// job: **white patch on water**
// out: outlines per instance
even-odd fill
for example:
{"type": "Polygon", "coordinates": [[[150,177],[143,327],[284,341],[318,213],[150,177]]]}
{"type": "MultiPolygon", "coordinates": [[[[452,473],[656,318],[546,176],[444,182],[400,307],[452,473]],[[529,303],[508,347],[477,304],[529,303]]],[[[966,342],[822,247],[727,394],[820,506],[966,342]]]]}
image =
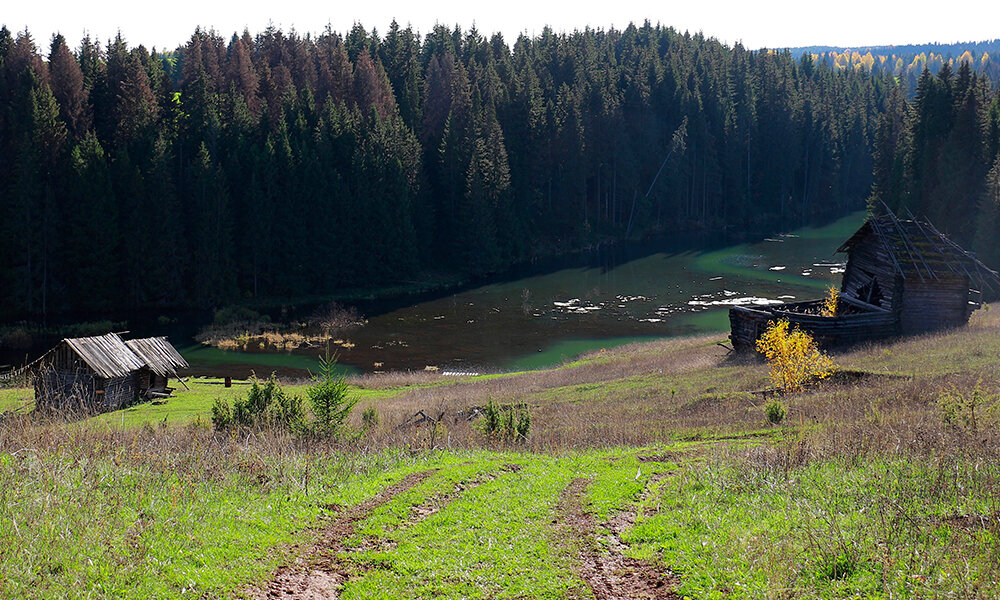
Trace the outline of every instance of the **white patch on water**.
{"type": "Polygon", "coordinates": [[[560,308],[568,308],[577,304],[581,301],[577,298],[573,298],[564,302],[554,301],[553,305],[560,308]]]}
{"type": "Polygon", "coordinates": [[[616,298],[619,302],[645,301],[650,300],[647,297],[640,295],[631,296],[627,295],[617,295],[616,298]]]}
{"type": "Polygon", "coordinates": [[[786,266],[772,266],[767,270],[772,271],[781,271],[786,269],[786,266]]]}
{"type": "Polygon", "coordinates": [[[712,306],[730,306],[753,305],[766,305],[783,304],[782,300],[778,300],[751,296],[751,297],[728,298],[721,300],[704,301],[702,300],[692,300],[687,303],[690,306],[701,306],[705,307],[712,306]]]}
{"type": "Polygon", "coordinates": [[[602,309],[602,305],[596,305],[591,303],[581,304],[580,298],[573,298],[564,302],[554,301],[553,304],[559,312],[573,314],[588,314],[594,311],[598,311],[602,309]]]}

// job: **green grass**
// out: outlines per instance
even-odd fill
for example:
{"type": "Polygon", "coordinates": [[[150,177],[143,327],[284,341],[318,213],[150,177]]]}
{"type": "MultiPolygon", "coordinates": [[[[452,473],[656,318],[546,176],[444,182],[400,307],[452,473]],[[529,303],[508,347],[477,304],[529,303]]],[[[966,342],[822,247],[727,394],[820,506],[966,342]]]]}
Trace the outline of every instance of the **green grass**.
{"type": "Polygon", "coordinates": [[[34,391],[30,388],[0,388],[0,414],[8,411],[21,412],[28,412],[34,408],[34,391]]]}
{"type": "Polygon", "coordinates": [[[288,560],[281,549],[305,540],[307,527],[318,520],[324,504],[355,505],[409,473],[430,469],[437,471],[420,485],[394,498],[360,523],[342,558],[353,576],[342,591],[342,598],[421,598],[433,596],[475,598],[558,598],[581,585],[565,547],[551,526],[561,491],[574,476],[594,477],[594,505],[605,514],[633,502],[649,473],[636,480],[635,460],[619,453],[588,453],[554,457],[481,451],[433,453],[414,460],[393,451],[361,457],[342,454],[264,454],[239,445],[213,448],[211,438],[193,434],[182,447],[150,449],[152,433],[120,439],[120,448],[97,448],[62,444],[47,452],[0,455],[0,518],[14,526],[0,529],[0,548],[17,551],[0,553],[0,596],[27,598],[178,598],[193,593],[202,597],[227,597],[266,577],[278,564],[288,560]],[[439,511],[420,521],[412,520],[412,507],[450,492],[453,496],[439,511]],[[363,539],[379,537],[395,545],[391,551],[358,548],[363,539]],[[455,486],[478,480],[480,485],[457,491],[455,486]]]}
{"type": "MultiPolygon", "coordinates": [[[[148,424],[153,425],[182,426],[198,422],[211,423],[211,408],[216,399],[222,399],[230,402],[246,393],[249,387],[242,381],[235,381],[233,387],[225,388],[220,379],[203,378],[189,378],[186,383],[190,389],[186,389],[177,382],[170,384],[175,388],[174,395],[161,404],[143,402],[121,410],[105,413],[92,417],[88,421],[95,425],[132,428],[148,424]]],[[[402,391],[394,389],[384,390],[351,387],[350,395],[358,397],[361,403],[372,402],[389,397],[402,391]]],[[[285,385],[284,389],[290,393],[304,396],[307,384],[285,385]]],[[[3,396],[0,396],[0,411],[3,406],[3,396]]]]}
{"type": "Polygon", "coordinates": [[[408,494],[400,495],[362,524],[354,543],[370,535],[389,541],[389,550],[366,550],[344,553],[344,557],[358,569],[359,577],[346,583],[341,598],[561,598],[584,585],[574,573],[570,546],[552,526],[561,492],[576,476],[594,479],[587,499],[595,513],[605,516],[633,505],[652,471],[638,475],[635,457],[625,452],[596,452],[552,457],[518,454],[478,453],[439,473],[408,494]],[[411,508],[435,494],[453,490],[456,483],[472,481],[486,474],[494,476],[457,496],[424,520],[407,522],[411,508]],[[521,466],[517,471],[505,466],[512,463],[521,466]]]}
{"type": "Polygon", "coordinates": [[[114,449],[67,445],[46,453],[3,454],[0,459],[0,521],[10,525],[0,528],[0,596],[26,598],[178,598],[190,595],[224,597],[271,572],[282,559],[280,548],[305,538],[304,526],[316,520],[325,502],[353,504],[423,465],[395,453],[367,457],[363,460],[344,454],[317,456],[305,461],[293,455],[269,455],[230,447],[231,454],[219,454],[204,437],[195,437],[179,448],[161,448],[148,453],[148,436],[139,436],[114,449]]]}
{"type": "Polygon", "coordinates": [[[999,591],[995,562],[1000,546],[993,527],[971,532],[944,522],[951,515],[993,514],[996,498],[990,490],[965,487],[973,481],[982,481],[967,470],[974,468],[988,468],[990,478],[1000,475],[996,465],[951,464],[955,478],[940,489],[928,485],[945,473],[935,461],[875,460],[862,464],[847,464],[838,460],[825,460],[785,471],[741,463],[701,463],[686,465],[679,473],[657,485],[645,504],[658,507],[654,515],[642,518],[624,538],[632,545],[632,555],[662,561],[684,574],[679,592],[697,598],[761,598],[784,589],[794,597],[845,598],[994,597],[999,591]]]}

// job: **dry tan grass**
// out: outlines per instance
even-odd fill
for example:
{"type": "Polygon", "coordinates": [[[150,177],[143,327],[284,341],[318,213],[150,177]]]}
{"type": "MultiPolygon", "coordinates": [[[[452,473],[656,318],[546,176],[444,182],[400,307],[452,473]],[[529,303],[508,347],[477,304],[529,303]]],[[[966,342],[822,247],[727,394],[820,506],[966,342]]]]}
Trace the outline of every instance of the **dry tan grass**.
{"type": "MultiPolygon", "coordinates": [[[[592,353],[569,365],[555,369],[463,381],[447,385],[424,385],[377,403],[384,426],[379,433],[392,443],[419,443],[420,435],[427,436],[427,427],[395,429],[419,410],[434,418],[444,416],[444,440],[455,445],[477,445],[483,441],[465,419],[471,409],[485,405],[490,400],[505,404],[525,404],[530,407],[533,423],[529,448],[542,450],[649,443],[665,439],[680,430],[718,422],[714,413],[731,409],[729,398],[705,402],[703,407],[683,408],[684,403],[694,401],[720,384],[732,391],[732,381],[742,381],[747,376],[726,362],[726,351],[714,344],[718,336],[701,336],[625,346],[617,349],[592,353]],[[704,389],[687,381],[692,374],[695,381],[706,382],[704,389]],[[720,375],[731,374],[730,381],[718,381],[720,375]]],[[[420,373],[369,376],[352,380],[357,384],[375,389],[440,382],[440,375],[420,373]]],[[[748,366],[751,387],[763,375],[759,366],[748,366]]]]}
{"type": "MultiPolygon", "coordinates": [[[[464,417],[471,408],[494,402],[527,405],[533,417],[532,434],[527,447],[534,450],[650,444],[680,437],[730,437],[769,430],[762,406],[768,401],[754,392],[768,387],[766,366],[754,359],[733,361],[715,343],[717,335],[638,344],[592,354],[562,368],[440,385],[440,375],[429,373],[384,374],[353,379],[356,384],[373,389],[411,386],[415,388],[377,403],[383,426],[373,437],[380,444],[430,444],[430,426],[396,429],[418,411],[443,420],[435,435],[435,442],[470,447],[484,442],[464,417]]],[[[979,380],[995,381],[1000,373],[1000,314],[996,311],[979,311],[969,327],[890,343],[876,344],[834,355],[841,367],[885,376],[835,378],[820,386],[780,398],[789,410],[784,425],[813,433],[879,430],[865,439],[885,441],[892,431],[912,433],[921,428],[938,432],[945,427],[937,400],[948,390],[970,391],[979,380]]]]}

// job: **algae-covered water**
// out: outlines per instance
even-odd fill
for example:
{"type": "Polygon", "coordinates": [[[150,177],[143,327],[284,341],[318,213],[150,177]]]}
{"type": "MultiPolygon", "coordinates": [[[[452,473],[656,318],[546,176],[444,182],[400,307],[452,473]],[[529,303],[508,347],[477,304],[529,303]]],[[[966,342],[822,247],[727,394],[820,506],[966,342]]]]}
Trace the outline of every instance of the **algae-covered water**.
{"type": "MultiPolygon", "coordinates": [[[[512,273],[508,279],[370,316],[366,325],[347,334],[338,352],[341,363],[361,371],[432,369],[448,372],[476,372],[538,368],[558,363],[587,351],[648,339],[728,330],[728,307],[738,304],[763,304],[820,297],[827,286],[840,280],[845,255],[835,255],[835,249],[861,225],[865,213],[856,213],[821,227],[801,229],[753,243],[723,246],[710,239],[665,239],[638,247],[597,251],[572,257],[560,268],[523,275],[512,273]]],[[[258,371],[273,368],[308,368],[316,362],[312,356],[240,354],[199,348],[187,354],[195,367],[232,363],[260,365],[258,371]]]]}

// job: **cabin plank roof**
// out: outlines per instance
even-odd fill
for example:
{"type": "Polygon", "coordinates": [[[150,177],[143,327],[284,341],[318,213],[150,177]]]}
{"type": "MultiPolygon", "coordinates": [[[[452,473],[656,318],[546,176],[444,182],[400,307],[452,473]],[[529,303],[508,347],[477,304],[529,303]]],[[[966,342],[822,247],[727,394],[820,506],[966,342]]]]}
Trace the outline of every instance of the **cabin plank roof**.
{"type": "Polygon", "coordinates": [[[987,286],[994,287],[1000,285],[1000,275],[988,267],[972,254],[964,250],[930,224],[913,218],[902,220],[890,213],[872,217],[838,248],[837,252],[850,252],[869,236],[875,236],[882,244],[892,260],[895,270],[905,278],[911,277],[934,281],[953,278],[957,275],[966,276],[981,287],[987,286]]]}
{"type": "Polygon", "coordinates": [[[166,337],[152,337],[125,341],[125,344],[155,373],[161,376],[166,377],[171,375],[176,376],[176,368],[187,368],[189,365],[173,346],[168,342],[166,337]]]}
{"type": "Polygon", "coordinates": [[[81,338],[68,338],[63,341],[89,366],[100,376],[106,378],[120,377],[128,374],[144,366],[142,360],[126,345],[118,334],[110,333],[105,335],[81,338]]]}

